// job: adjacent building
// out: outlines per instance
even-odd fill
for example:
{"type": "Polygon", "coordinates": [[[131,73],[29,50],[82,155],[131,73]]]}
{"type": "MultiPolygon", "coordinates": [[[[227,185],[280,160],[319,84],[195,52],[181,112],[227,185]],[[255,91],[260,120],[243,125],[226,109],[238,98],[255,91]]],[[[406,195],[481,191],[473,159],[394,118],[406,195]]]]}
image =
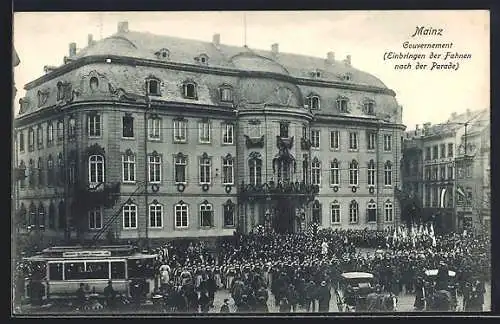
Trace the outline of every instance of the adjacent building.
{"type": "Polygon", "coordinates": [[[16,164],[23,172],[17,184],[20,189],[18,216],[23,229],[43,231],[45,236],[100,240],[105,237],[114,240],[185,238],[215,238],[233,235],[234,231],[248,232],[256,225],[272,226],[279,232],[297,232],[314,222],[323,227],[381,229],[397,225],[401,213],[395,190],[400,184],[400,165],[403,134],[402,109],[397,103],[394,93],[375,77],[353,67],[350,56],[340,62],[331,51],[324,59],[280,52],[278,44],[272,45],[270,51],[223,45],[217,33],[211,43],[130,31],[127,22],[121,22],[115,35],[98,41],[89,36],[87,47],[77,51],[75,42],[71,44],[63,65],[58,67],[46,66],[44,75],[26,85],[26,96],[20,100],[20,112],[15,121],[16,143],[16,164]]]}
{"type": "Polygon", "coordinates": [[[479,111],[471,111],[458,115],[454,112],[445,123],[434,125],[426,122],[421,129],[418,124],[414,130],[406,132],[403,153],[403,190],[408,196],[415,197],[418,213],[414,214],[416,221],[435,221],[439,229],[443,231],[479,228],[483,225],[489,228],[489,194],[490,190],[489,177],[489,152],[490,148],[489,129],[490,124],[489,109],[479,111]]]}

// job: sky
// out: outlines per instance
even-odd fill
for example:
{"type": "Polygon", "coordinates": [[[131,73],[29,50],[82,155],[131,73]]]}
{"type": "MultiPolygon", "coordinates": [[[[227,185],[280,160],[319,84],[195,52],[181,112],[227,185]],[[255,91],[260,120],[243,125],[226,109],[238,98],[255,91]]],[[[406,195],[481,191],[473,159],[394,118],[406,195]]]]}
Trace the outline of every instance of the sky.
{"type": "MultiPolygon", "coordinates": [[[[63,64],[63,57],[68,54],[69,43],[76,42],[78,50],[87,46],[88,34],[92,34],[95,41],[116,33],[118,21],[128,21],[130,30],[206,41],[210,42],[214,33],[219,33],[223,44],[241,46],[246,42],[249,48],[270,50],[272,43],[279,43],[279,51],[326,58],[327,52],[335,52],[336,60],[343,60],[347,55],[351,55],[352,66],[377,77],[395,92],[398,103],[403,106],[403,122],[409,130],[425,122],[438,123],[446,121],[454,111],[459,114],[468,110],[490,109],[490,66],[489,11],[466,11],[436,10],[432,11],[307,11],[189,12],[23,12],[14,14],[13,43],[21,62],[14,70],[14,81],[18,90],[14,108],[17,114],[19,98],[23,97],[25,84],[43,75],[43,66],[48,65],[59,66],[63,64]],[[428,56],[431,50],[427,49],[407,50],[401,45],[406,41],[413,43],[453,43],[452,53],[471,54],[471,59],[449,60],[460,63],[458,70],[416,70],[396,70],[393,65],[416,61],[404,60],[383,60],[385,52],[424,54],[428,56]],[[424,35],[412,37],[417,27],[443,29],[440,35],[424,35]]],[[[421,61],[431,66],[432,58],[421,61]]],[[[444,54],[448,50],[434,50],[444,54]]]]}

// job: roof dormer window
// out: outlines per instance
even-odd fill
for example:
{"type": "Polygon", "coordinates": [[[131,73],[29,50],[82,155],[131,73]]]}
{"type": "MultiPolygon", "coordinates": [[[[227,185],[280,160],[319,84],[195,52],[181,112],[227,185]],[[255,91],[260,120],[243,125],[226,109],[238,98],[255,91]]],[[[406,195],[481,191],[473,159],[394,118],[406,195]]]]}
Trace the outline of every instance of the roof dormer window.
{"type": "Polygon", "coordinates": [[[349,73],[345,73],[344,75],[343,73],[342,80],[347,81],[351,81],[352,77],[353,76],[349,73]]]}
{"type": "Polygon", "coordinates": [[[200,55],[196,57],[195,56],[195,61],[198,63],[205,65],[209,64],[208,63],[208,59],[209,59],[207,55],[206,54],[202,54],[200,55]]]}
{"type": "Polygon", "coordinates": [[[156,57],[159,59],[164,60],[168,60],[170,55],[169,49],[163,48],[161,49],[155,53],[156,57]]]}
{"type": "Polygon", "coordinates": [[[316,69],[317,70],[312,70],[314,71],[310,72],[311,77],[316,78],[320,78],[322,74],[321,71],[316,69]]]}
{"type": "Polygon", "coordinates": [[[191,99],[197,99],[197,87],[195,83],[193,82],[188,81],[183,84],[183,94],[184,98],[191,99]]]}
{"type": "Polygon", "coordinates": [[[348,111],[348,98],[341,96],[336,100],[337,108],[341,113],[347,113],[348,111]]]}
{"type": "Polygon", "coordinates": [[[374,115],[375,113],[375,102],[372,100],[369,99],[365,100],[363,104],[364,110],[365,113],[370,115],[374,115]]]}
{"type": "Polygon", "coordinates": [[[228,85],[224,85],[219,88],[220,93],[220,101],[223,102],[228,103],[233,102],[233,92],[232,88],[228,85]]]}
{"type": "Polygon", "coordinates": [[[148,95],[158,96],[161,95],[160,90],[160,82],[158,79],[154,78],[150,78],[146,80],[146,90],[148,95]]]}
{"type": "Polygon", "coordinates": [[[318,95],[310,94],[306,99],[306,105],[309,109],[316,110],[320,109],[320,99],[318,95]]]}

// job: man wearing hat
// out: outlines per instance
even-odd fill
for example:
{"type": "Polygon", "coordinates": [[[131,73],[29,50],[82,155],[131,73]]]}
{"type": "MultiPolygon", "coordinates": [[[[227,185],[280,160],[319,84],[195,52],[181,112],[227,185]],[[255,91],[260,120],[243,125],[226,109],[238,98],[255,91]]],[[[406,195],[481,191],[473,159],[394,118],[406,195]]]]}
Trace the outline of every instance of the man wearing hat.
{"type": "Polygon", "coordinates": [[[108,284],[104,289],[104,295],[106,299],[107,304],[109,308],[114,308],[115,304],[116,291],[113,288],[112,284],[112,280],[110,280],[109,279],[108,284]]]}
{"type": "Polygon", "coordinates": [[[220,313],[230,313],[229,303],[229,299],[225,298],[227,299],[224,299],[223,304],[220,309],[220,313]]]}
{"type": "Polygon", "coordinates": [[[326,281],[322,281],[320,286],[319,289],[317,299],[318,297],[318,311],[321,312],[329,312],[329,306],[331,297],[330,286],[329,288],[326,281]]]}

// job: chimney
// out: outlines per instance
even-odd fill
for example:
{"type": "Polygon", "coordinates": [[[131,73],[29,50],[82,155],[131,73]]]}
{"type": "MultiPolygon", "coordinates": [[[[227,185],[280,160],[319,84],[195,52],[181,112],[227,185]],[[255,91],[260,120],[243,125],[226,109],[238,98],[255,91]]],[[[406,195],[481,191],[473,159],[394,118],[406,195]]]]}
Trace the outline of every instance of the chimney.
{"type": "Polygon", "coordinates": [[[428,129],[430,127],[431,123],[429,122],[423,124],[424,129],[428,129]]]}
{"type": "Polygon", "coordinates": [[[277,55],[279,52],[279,44],[275,43],[271,45],[271,48],[273,55],[277,55]]]}
{"type": "Polygon", "coordinates": [[[467,109],[466,112],[467,116],[470,116],[471,114],[470,109],[467,109]]]}
{"type": "Polygon", "coordinates": [[[89,46],[93,45],[94,41],[93,40],[93,36],[92,34],[88,34],[88,46],[89,46]]]}
{"type": "Polygon", "coordinates": [[[350,66],[351,64],[351,55],[347,55],[345,60],[344,61],[346,64],[350,66]]]}
{"type": "Polygon", "coordinates": [[[327,63],[329,64],[333,64],[335,61],[335,53],[333,52],[328,52],[327,55],[327,63]]]}
{"type": "Polygon", "coordinates": [[[57,68],[58,67],[46,65],[45,64],[44,69],[45,74],[47,74],[51,72],[57,68]]]}
{"type": "Polygon", "coordinates": [[[419,129],[419,124],[416,124],[415,130],[418,131],[419,129]]]}
{"type": "Polygon", "coordinates": [[[213,45],[215,45],[217,47],[221,46],[220,45],[220,34],[214,34],[213,37],[213,41],[212,39],[213,45]]]}
{"type": "Polygon", "coordinates": [[[69,56],[70,58],[76,55],[76,45],[77,47],[76,42],[75,44],[74,42],[69,44],[69,56]]]}
{"type": "Polygon", "coordinates": [[[118,33],[127,33],[129,30],[128,26],[128,22],[126,21],[122,21],[124,22],[119,22],[118,25],[118,33]]]}

